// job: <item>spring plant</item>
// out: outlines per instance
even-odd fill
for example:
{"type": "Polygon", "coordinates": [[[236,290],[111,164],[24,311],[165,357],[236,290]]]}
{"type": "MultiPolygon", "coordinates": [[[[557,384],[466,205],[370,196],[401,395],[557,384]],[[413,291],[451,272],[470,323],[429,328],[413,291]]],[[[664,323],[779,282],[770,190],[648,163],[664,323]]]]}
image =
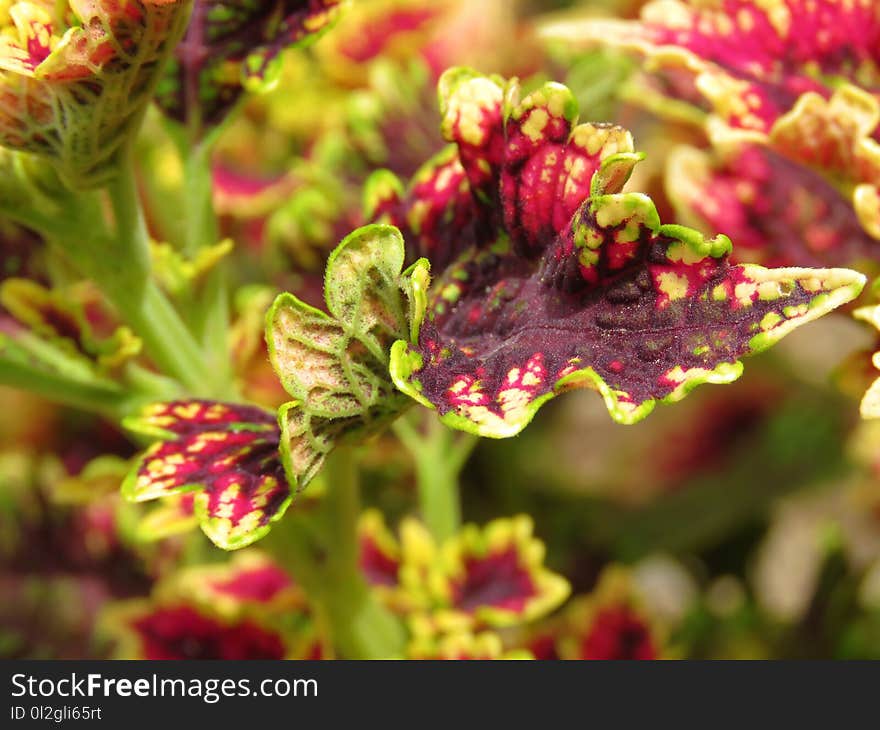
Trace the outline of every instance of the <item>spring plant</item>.
{"type": "Polygon", "coordinates": [[[437,0],[70,0],[0,1],[0,398],[7,412],[0,429],[1,655],[253,659],[623,659],[880,655],[879,417],[880,305],[867,279],[880,273],[880,7],[868,0],[669,0],[562,3],[437,0]]]}

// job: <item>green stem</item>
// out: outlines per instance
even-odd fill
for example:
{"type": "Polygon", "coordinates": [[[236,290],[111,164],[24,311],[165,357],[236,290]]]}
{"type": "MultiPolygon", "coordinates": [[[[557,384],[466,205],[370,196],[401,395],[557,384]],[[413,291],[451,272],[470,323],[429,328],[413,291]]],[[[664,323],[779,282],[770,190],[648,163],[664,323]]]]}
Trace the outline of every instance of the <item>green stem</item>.
{"type": "Polygon", "coordinates": [[[181,147],[184,155],[185,187],[186,230],[184,251],[188,257],[194,258],[203,246],[217,244],[219,237],[219,228],[213,204],[213,180],[211,166],[211,156],[213,145],[205,141],[199,142],[183,142],[181,147]]]}
{"type": "Polygon", "coordinates": [[[57,374],[39,370],[28,364],[0,357],[0,384],[31,392],[56,402],[91,412],[96,412],[117,420],[128,414],[133,407],[132,395],[112,383],[71,379],[57,374]]]}
{"type": "Polygon", "coordinates": [[[108,240],[105,234],[90,231],[74,240],[66,238],[58,242],[82,273],[93,279],[144,343],[145,350],[164,372],[176,378],[194,394],[211,394],[212,374],[197,343],[167,298],[151,278],[149,239],[137,192],[130,152],[121,155],[119,174],[108,188],[115,221],[115,235],[108,240]]]}
{"type": "Polygon", "coordinates": [[[404,416],[395,421],[393,428],[400,441],[411,454],[414,463],[420,510],[424,521],[430,532],[438,542],[443,542],[456,534],[461,527],[461,511],[459,489],[459,474],[478,439],[470,434],[454,432],[444,426],[434,414],[429,412],[426,433],[422,433],[404,416]]]}
{"type": "Polygon", "coordinates": [[[340,448],[328,460],[325,470],[327,488],[318,514],[296,514],[287,516],[283,529],[280,525],[267,537],[267,543],[290,568],[330,628],[334,644],[341,656],[348,659],[382,659],[402,656],[406,636],[399,621],[375,600],[360,571],[358,561],[357,522],[360,510],[358,474],[350,449],[340,448]]]}
{"type": "MultiPolygon", "coordinates": [[[[229,354],[229,297],[228,270],[226,261],[219,261],[207,275],[200,291],[196,294],[191,302],[193,330],[203,346],[206,358],[218,381],[226,385],[226,395],[233,396],[231,364],[229,354]]],[[[192,259],[196,257],[201,249],[218,243],[220,236],[219,227],[213,202],[213,176],[211,166],[211,157],[215,137],[201,141],[181,142],[180,148],[185,160],[185,185],[186,231],[184,250],[187,256],[192,259]]]]}

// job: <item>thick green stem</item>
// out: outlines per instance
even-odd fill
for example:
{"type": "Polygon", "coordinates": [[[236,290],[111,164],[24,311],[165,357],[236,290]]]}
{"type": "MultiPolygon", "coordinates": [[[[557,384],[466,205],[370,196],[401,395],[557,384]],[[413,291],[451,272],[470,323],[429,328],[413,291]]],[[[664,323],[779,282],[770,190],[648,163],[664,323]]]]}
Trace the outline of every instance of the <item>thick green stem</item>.
{"type": "Polygon", "coordinates": [[[375,600],[359,569],[358,562],[357,522],[360,510],[358,473],[350,450],[341,448],[331,456],[325,469],[327,489],[318,513],[289,515],[267,538],[267,543],[290,568],[328,625],[336,648],[341,657],[349,659],[378,659],[400,657],[404,651],[405,635],[399,621],[375,600]]]}
{"type": "Polygon", "coordinates": [[[208,142],[183,142],[181,148],[184,155],[185,187],[184,191],[186,215],[185,253],[191,258],[197,255],[202,246],[216,244],[219,237],[219,228],[213,205],[213,182],[211,166],[211,154],[213,146],[208,142]]]}
{"type": "Polygon", "coordinates": [[[405,415],[397,420],[393,427],[397,436],[413,457],[414,463],[420,510],[424,522],[435,539],[441,542],[455,535],[461,525],[461,513],[459,487],[459,476],[466,460],[477,441],[477,437],[464,433],[454,432],[444,426],[434,415],[428,413],[425,434],[415,428],[405,415]]]}
{"type": "Polygon", "coordinates": [[[71,236],[56,241],[62,250],[82,273],[93,279],[116,308],[124,320],[142,339],[146,351],[163,371],[177,379],[194,394],[210,394],[214,380],[198,345],[172,305],[151,278],[149,239],[137,193],[130,154],[121,155],[119,174],[108,188],[115,221],[115,234],[109,237],[104,230],[84,230],[90,221],[93,225],[100,217],[96,215],[85,216],[85,220],[71,236]]]}

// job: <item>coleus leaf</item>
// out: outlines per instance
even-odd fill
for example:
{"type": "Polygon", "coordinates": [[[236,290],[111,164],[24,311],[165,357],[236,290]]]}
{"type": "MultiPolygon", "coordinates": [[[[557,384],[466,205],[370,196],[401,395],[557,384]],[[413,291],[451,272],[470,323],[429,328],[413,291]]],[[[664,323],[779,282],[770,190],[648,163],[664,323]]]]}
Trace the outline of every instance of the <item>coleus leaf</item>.
{"type": "Polygon", "coordinates": [[[368,584],[374,588],[397,587],[399,583],[399,571],[401,563],[401,552],[398,543],[385,524],[382,514],[376,510],[371,510],[364,513],[358,521],[359,567],[368,584]]]}
{"type": "Polygon", "coordinates": [[[644,7],[641,21],[614,22],[592,21],[567,27],[559,23],[545,29],[547,35],[582,42],[623,46],[644,55],[653,74],[676,72],[692,75],[694,88],[714,113],[707,128],[716,147],[746,142],[767,144],[790,159],[821,171],[851,201],[866,232],[880,239],[880,57],[880,11],[876,3],[793,0],[767,4],[754,0],[730,0],[710,6],[691,0],[658,0],[644,7]]]}
{"type": "Polygon", "coordinates": [[[191,491],[163,499],[145,515],[137,524],[134,531],[135,538],[146,543],[165,539],[172,536],[188,532],[198,527],[199,522],[194,512],[194,504],[195,494],[191,491]]]}
{"type": "Polygon", "coordinates": [[[256,0],[195,0],[191,19],[184,40],[177,46],[174,58],[158,91],[157,101],[167,114],[200,133],[223,119],[245,89],[271,88],[277,82],[280,72],[280,53],[287,48],[311,42],[330,26],[344,4],[344,0],[274,0],[267,2],[256,0]]]}
{"type": "Polygon", "coordinates": [[[168,604],[145,601],[134,601],[111,608],[106,612],[102,622],[102,632],[116,639],[115,651],[120,658],[162,660],[199,659],[204,660],[232,660],[285,659],[290,653],[287,637],[280,631],[248,618],[229,619],[209,611],[192,606],[183,601],[168,604]]]}
{"type": "MultiPolygon", "coordinates": [[[[877,377],[865,393],[860,404],[860,413],[864,419],[875,419],[880,418],[880,377],[877,377]]],[[[880,305],[874,305],[859,308],[853,312],[853,316],[857,319],[867,322],[880,331],[880,305]]],[[[872,362],[875,368],[880,369],[880,352],[876,352],[872,357],[872,362]]]]}
{"type": "Polygon", "coordinates": [[[268,312],[266,335],[271,363],[286,390],[294,400],[278,409],[281,426],[281,455],[291,483],[304,487],[320,469],[325,457],[342,440],[364,436],[386,424],[407,407],[409,401],[396,391],[388,376],[389,348],[397,340],[416,341],[427,304],[428,262],[420,260],[403,273],[404,245],[399,231],[391,226],[373,225],[358,229],[343,240],[327,261],[324,292],[328,313],[309,306],[289,293],[280,295],[268,312]]]}
{"type": "Polygon", "coordinates": [[[399,543],[392,535],[377,512],[369,512],[362,516],[359,527],[361,569],[371,586],[391,609],[407,615],[414,634],[424,637],[446,633],[469,632],[484,627],[500,627],[527,623],[552,611],[566,599],[570,590],[567,580],[544,567],[544,545],[534,536],[532,520],[525,515],[493,521],[483,527],[468,525],[452,537],[438,544],[423,524],[411,518],[401,522],[399,543]]]}
{"type": "Polygon", "coordinates": [[[476,634],[468,632],[458,632],[436,637],[418,637],[411,642],[407,649],[407,659],[418,660],[528,660],[536,658],[526,649],[505,649],[503,641],[498,634],[489,631],[476,634]]]}
{"type": "Polygon", "coordinates": [[[142,456],[123,484],[123,495],[130,501],[141,502],[163,497],[194,493],[193,509],[204,532],[215,544],[224,549],[241,548],[261,538],[284,513],[292,499],[292,492],[286,480],[278,449],[280,432],[274,415],[257,407],[208,401],[190,400],[149,405],[139,416],[125,420],[126,427],[135,432],[159,439],[142,456]]]}
{"type": "MultiPolygon", "coordinates": [[[[852,85],[844,84],[827,99],[816,93],[807,93],[800,97],[792,109],[776,121],[769,133],[768,143],[786,157],[818,171],[840,188],[852,201],[855,212],[865,231],[875,239],[880,239],[880,120],[880,96],[876,93],[870,93],[852,85]]],[[[723,141],[737,135],[722,127],[713,135],[723,141]]]]}
{"type": "Polygon", "coordinates": [[[579,22],[564,21],[547,24],[542,31],[545,36],[567,41],[570,45],[599,44],[627,48],[647,58],[652,70],[680,69],[693,75],[695,86],[716,113],[734,127],[769,132],[775,121],[790,109],[801,95],[811,91],[826,97],[843,81],[851,81],[872,92],[880,92],[880,8],[870,0],[857,0],[850,3],[833,0],[781,0],[772,3],[759,0],[724,0],[711,4],[693,0],[655,0],[644,7],[639,21],[612,21],[589,19],[579,22]]]}
{"type": "Polygon", "coordinates": [[[185,596],[190,603],[208,608],[226,617],[286,615],[288,619],[294,612],[305,613],[307,605],[302,589],[295,583],[291,576],[269,557],[261,552],[252,549],[236,553],[231,560],[223,564],[199,565],[180,570],[161,583],[154,592],[157,597],[167,602],[171,602],[185,596]]]}
{"type": "Polygon", "coordinates": [[[19,323],[29,331],[18,338],[19,345],[27,347],[29,342],[35,345],[32,349],[35,356],[47,353],[37,345],[39,341],[44,341],[81,360],[100,375],[119,367],[140,353],[142,343],[126,326],[114,327],[109,337],[97,337],[89,319],[87,308],[81,300],[81,293],[73,287],[51,290],[30,279],[8,278],[0,284],[0,305],[19,323]]]}
{"type": "Polygon", "coordinates": [[[188,258],[181,252],[170,244],[162,242],[153,242],[150,250],[153,268],[157,280],[163,289],[176,296],[196,290],[207,275],[219,265],[231,252],[234,246],[233,241],[227,238],[215,244],[202,247],[194,257],[188,258]]]}
{"type": "Polygon", "coordinates": [[[768,132],[737,128],[716,118],[709,119],[707,130],[715,148],[728,155],[750,145],[759,144],[765,145],[784,157],[822,176],[850,202],[862,227],[874,240],[880,238],[880,102],[880,96],[850,84],[843,84],[826,99],[821,93],[805,92],[789,110],[775,120],[768,132]]]}
{"type": "Polygon", "coordinates": [[[341,79],[349,88],[363,85],[375,60],[382,59],[411,62],[416,53],[423,54],[426,44],[434,33],[438,24],[448,17],[454,6],[444,0],[371,0],[371,2],[355,2],[331,35],[314,50],[333,79],[341,79]]]}
{"type": "Polygon", "coordinates": [[[115,157],[152,96],[162,63],[185,30],[190,4],[184,0],[73,0],[59,4],[48,0],[13,3],[0,13],[0,99],[0,145],[50,157],[63,180],[71,187],[96,187],[115,174],[115,157]]]}
{"type": "Polygon", "coordinates": [[[559,654],[565,659],[602,660],[650,660],[662,658],[667,653],[665,627],[649,613],[630,573],[620,566],[612,565],[603,571],[596,586],[590,594],[576,598],[566,609],[564,624],[557,641],[559,654]]]}
{"type": "Polygon", "coordinates": [[[195,565],[171,573],[156,583],[149,598],[111,604],[102,614],[99,626],[101,632],[114,641],[119,658],[207,659],[280,659],[323,658],[329,653],[326,638],[310,614],[302,591],[289,575],[267,556],[255,550],[245,550],[223,564],[195,565]]]}
{"type": "MultiPolygon", "coordinates": [[[[724,235],[710,240],[682,226],[662,225],[651,201],[645,195],[619,193],[637,160],[629,133],[617,127],[575,123],[576,109],[571,92],[558,84],[547,84],[519,102],[513,83],[502,93],[497,81],[453,70],[439,83],[446,111],[461,120],[476,120],[477,132],[465,125],[443,125],[462,151],[457,156],[470,188],[469,229],[457,227],[468,246],[438,280],[431,305],[432,318],[421,328],[418,342],[398,341],[392,349],[391,374],[400,389],[425,405],[436,408],[447,425],[488,437],[510,437],[524,428],[542,404],[562,391],[587,386],[600,391],[614,420],[632,424],[648,414],[657,402],[678,401],[700,382],[728,383],[741,375],[741,356],[765,349],[789,331],[856,297],[865,282],[861,274],[850,270],[766,269],[751,265],[733,266],[727,261],[732,245],[724,235]]],[[[394,222],[408,223],[417,243],[441,240],[465,197],[438,198],[439,184],[425,192],[417,175],[416,183],[402,193],[386,182],[377,213],[394,222]],[[434,205],[443,211],[413,231],[412,220],[434,205]]]]}
{"type": "Polygon", "coordinates": [[[796,262],[809,266],[852,266],[861,270],[875,268],[879,252],[877,244],[862,227],[851,205],[820,173],[788,160],[765,145],[749,144],[703,150],[682,145],[671,152],[665,169],[666,190],[680,219],[704,231],[724,231],[736,244],[730,260],[773,266],[787,266],[796,262]]]}

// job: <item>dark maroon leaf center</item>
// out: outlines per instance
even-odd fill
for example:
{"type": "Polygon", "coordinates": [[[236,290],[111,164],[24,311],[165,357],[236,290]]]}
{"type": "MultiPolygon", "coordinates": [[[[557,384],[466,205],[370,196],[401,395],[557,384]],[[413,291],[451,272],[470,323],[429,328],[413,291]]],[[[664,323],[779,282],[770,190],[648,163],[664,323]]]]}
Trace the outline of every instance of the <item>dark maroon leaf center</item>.
{"type": "Polygon", "coordinates": [[[247,621],[227,626],[186,606],[178,606],[158,609],[135,622],[134,627],[142,639],[145,659],[190,659],[213,660],[282,659],[284,655],[284,647],[279,637],[247,621]]]}
{"type": "Polygon", "coordinates": [[[582,644],[582,658],[598,660],[648,660],[657,658],[657,651],[649,628],[641,618],[627,606],[616,606],[600,610],[593,620],[589,632],[584,638],[582,644]]]}
{"type": "Polygon", "coordinates": [[[518,553],[513,546],[500,552],[491,553],[484,557],[476,558],[472,557],[466,558],[463,580],[453,586],[454,594],[454,605],[460,610],[471,612],[482,606],[488,606],[518,612],[523,609],[527,601],[537,595],[538,591],[528,570],[521,565],[518,553]]]}

